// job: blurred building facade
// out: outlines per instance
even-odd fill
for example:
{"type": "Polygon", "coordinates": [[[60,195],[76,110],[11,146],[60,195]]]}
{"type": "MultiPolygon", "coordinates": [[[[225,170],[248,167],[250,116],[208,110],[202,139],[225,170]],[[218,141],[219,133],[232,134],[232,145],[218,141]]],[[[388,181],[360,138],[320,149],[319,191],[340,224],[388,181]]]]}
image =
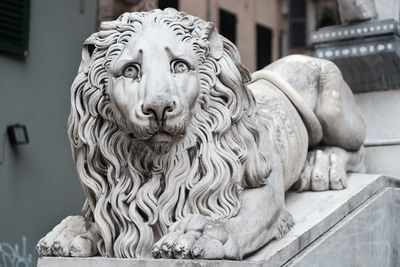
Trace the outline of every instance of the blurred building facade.
{"type": "Polygon", "coordinates": [[[17,41],[18,27],[18,19],[21,19],[19,9],[25,7],[20,4],[28,1],[0,1],[0,43],[4,49],[0,53],[0,266],[32,266],[35,262],[33,257],[29,264],[28,255],[35,256],[34,247],[38,240],[67,215],[79,214],[84,200],[83,195],[72,159],[67,133],[67,122],[70,106],[70,86],[77,73],[81,57],[82,43],[97,27],[97,0],[49,0],[31,1],[28,8],[30,16],[27,26],[29,32],[27,46],[20,54],[7,50],[5,44],[8,38],[12,41],[17,41]],[[30,143],[20,145],[13,145],[7,134],[7,127],[17,123],[26,127],[30,143]],[[18,254],[15,245],[18,245],[18,254]]]}
{"type": "Polygon", "coordinates": [[[320,27],[339,24],[338,10],[336,0],[99,0],[99,22],[116,19],[122,12],[146,11],[156,8],[162,9],[171,7],[213,22],[219,30],[220,33],[235,43],[239,50],[243,63],[252,71],[259,69],[281,57],[292,53],[313,54],[310,39],[310,33],[320,27]]]}

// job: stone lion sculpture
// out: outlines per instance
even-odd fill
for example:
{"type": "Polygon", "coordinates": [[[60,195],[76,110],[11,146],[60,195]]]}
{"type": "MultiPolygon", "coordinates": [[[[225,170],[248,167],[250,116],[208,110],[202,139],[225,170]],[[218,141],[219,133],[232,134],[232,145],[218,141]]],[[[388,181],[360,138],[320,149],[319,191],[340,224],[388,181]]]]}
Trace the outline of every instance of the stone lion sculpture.
{"type": "Polygon", "coordinates": [[[298,55],[286,57],[251,75],[241,61],[235,45],[219,34],[213,24],[172,9],[138,13],[125,13],[116,20],[102,23],[101,31],[90,36],[84,44],[80,68],[71,89],[71,111],[68,130],[74,159],[86,199],[83,209],[84,216],[68,216],[38,243],[39,256],[90,256],[99,254],[108,257],[138,258],[151,257],[175,258],[240,259],[262,247],[271,240],[281,238],[295,224],[285,207],[285,191],[293,187],[299,190],[316,190],[341,189],[346,186],[346,172],[362,170],[362,146],[365,135],[365,124],[349,89],[337,67],[329,61],[298,55]]]}

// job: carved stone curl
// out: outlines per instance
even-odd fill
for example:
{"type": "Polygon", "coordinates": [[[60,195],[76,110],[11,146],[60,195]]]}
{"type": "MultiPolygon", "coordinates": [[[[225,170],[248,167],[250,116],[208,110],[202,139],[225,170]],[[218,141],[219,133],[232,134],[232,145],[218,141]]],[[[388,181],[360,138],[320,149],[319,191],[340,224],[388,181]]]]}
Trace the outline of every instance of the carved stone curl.
{"type": "Polygon", "coordinates": [[[241,259],[246,255],[255,251],[273,239],[282,237],[294,224],[285,207],[284,193],[295,184],[299,190],[317,190],[342,189],[346,184],[346,172],[360,170],[362,166],[361,148],[365,134],[365,125],[351,93],[336,66],[328,61],[302,56],[292,56],[284,58],[251,75],[241,61],[235,45],[219,34],[213,24],[172,9],[138,13],[125,13],[116,20],[102,23],[101,31],[90,36],[84,44],[80,68],[71,89],[71,111],[68,128],[73,155],[81,183],[87,199],[83,208],[84,217],[69,217],[38,242],[39,255],[77,256],[100,255],[109,257],[218,258],[241,259]]]}

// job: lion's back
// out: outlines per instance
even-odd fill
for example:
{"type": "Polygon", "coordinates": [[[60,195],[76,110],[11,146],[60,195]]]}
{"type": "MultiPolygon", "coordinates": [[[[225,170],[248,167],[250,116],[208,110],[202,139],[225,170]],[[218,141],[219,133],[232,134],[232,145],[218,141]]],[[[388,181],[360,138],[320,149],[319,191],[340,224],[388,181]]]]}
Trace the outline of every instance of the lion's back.
{"type": "Polygon", "coordinates": [[[266,70],[270,70],[279,75],[295,89],[302,97],[312,110],[314,109],[317,103],[319,79],[321,68],[322,60],[320,59],[302,55],[291,55],[282,58],[272,63],[264,68],[266,70]]]}

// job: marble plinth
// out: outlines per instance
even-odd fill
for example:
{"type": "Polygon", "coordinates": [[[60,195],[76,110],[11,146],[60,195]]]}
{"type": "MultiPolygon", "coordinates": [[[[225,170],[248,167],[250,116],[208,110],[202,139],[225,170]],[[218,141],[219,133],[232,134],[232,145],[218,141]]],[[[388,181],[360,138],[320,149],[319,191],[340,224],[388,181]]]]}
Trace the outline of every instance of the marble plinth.
{"type": "Polygon", "coordinates": [[[399,162],[400,156],[400,124],[398,123],[400,119],[400,88],[396,89],[376,92],[368,92],[355,94],[356,103],[360,107],[367,126],[367,135],[365,143],[365,157],[364,161],[367,168],[367,173],[380,173],[389,176],[396,177],[400,177],[400,166],[399,162]]]}
{"type": "Polygon", "coordinates": [[[169,266],[292,266],[396,266],[400,261],[399,255],[396,250],[400,244],[399,224],[400,202],[400,179],[390,178],[382,175],[352,174],[348,181],[348,188],[342,191],[308,192],[299,193],[289,192],[286,197],[287,206],[296,223],[292,230],[282,239],[271,242],[261,250],[242,261],[224,261],[162,260],[110,259],[97,257],[89,258],[67,258],[47,257],[39,258],[38,267],[45,267],[56,266],[61,267],[94,266],[98,267],[115,266],[119,267],[132,266],[158,267],[169,266]]]}
{"type": "Polygon", "coordinates": [[[385,188],[373,196],[364,203],[355,211],[344,218],[340,222],[325,233],[305,250],[301,252],[283,266],[309,267],[310,266],[399,266],[400,262],[400,255],[397,250],[400,246],[400,232],[398,229],[400,222],[400,207],[399,203],[400,199],[400,188],[385,188]]]}

